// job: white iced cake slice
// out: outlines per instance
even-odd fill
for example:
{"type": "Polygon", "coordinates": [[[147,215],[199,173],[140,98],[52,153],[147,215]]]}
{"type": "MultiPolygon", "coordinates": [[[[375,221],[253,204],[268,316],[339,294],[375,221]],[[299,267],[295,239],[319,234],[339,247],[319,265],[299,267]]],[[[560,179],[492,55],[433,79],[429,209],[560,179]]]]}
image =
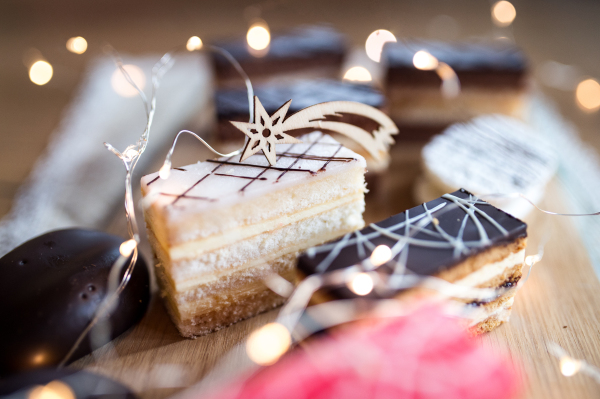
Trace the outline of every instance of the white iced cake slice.
{"type": "Polygon", "coordinates": [[[424,176],[416,185],[415,193],[418,201],[425,202],[462,187],[477,195],[482,196],[492,204],[516,217],[524,218],[531,210],[531,205],[522,199],[510,194],[521,193],[536,204],[542,199],[546,186],[555,174],[557,167],[557,159],[552,149],[542,136],[520,120],[501,115],[486,115],[475,118],[468,122],[452,125],[441,134],[433,138],[422,150],[424,176]],[[488,194],[502,194],[507,196],[487,197],[488,194]]]}
{"type": "Polygon", "coordinates": [[[240,163],[240,156],[205,161],[172,170],[169,179],[160,179],[157,172],[142,178],[141,186],[146,206],[144,212],[149,238],[155,254],[158,280],[169,313],[183,336],[190,337],[206,334],[280,305],[284,299],[268,289],[262,281],[274,272],[292,281],[297,256],[299,252],[363,227],[365,159],[318,131],[301,137],[301,144],[277,144],[277,166],[271,166],[261,152],[240,163]]]}

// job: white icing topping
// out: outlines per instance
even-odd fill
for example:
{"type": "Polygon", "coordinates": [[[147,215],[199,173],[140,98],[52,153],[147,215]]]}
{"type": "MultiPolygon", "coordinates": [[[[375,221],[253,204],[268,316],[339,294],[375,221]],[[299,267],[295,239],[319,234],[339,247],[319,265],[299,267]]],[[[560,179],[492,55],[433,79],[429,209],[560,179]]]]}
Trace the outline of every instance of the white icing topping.
{"type": "Polygon", "coordinates": [[[276,167],[270,167],[267,160],[262,153],[257,153],[243,162],[239,161],[240,155],[228,158],[221,158],[215,161],[206,161],[172,170],[169,178],[165,180],[158,178],[158,172],[142,177],[142,185],[145,189],[145,197],[158,206],[165,207],[172,212],[201,211],[246,200],[273,191],[283,189],[292,185],[304,184],[308,180],[340,172],[346,168],[359,166],[366,167],[366,163],[363,157],[344,147],[332,138],[320,132],[314,132],[300,137],[303,143],[297,144],[280,144],[276,145],[277,161],[276,167]]]}
{"type": "Polygon", "coordinates": [[[550,148],[539,135],[524,123],[513,118],[497,115],[489,115],[476,118],[466,124],[457,124],[450,127],[424,147],[422,154],[429,177],[438,178],[446,190],[462,187],[478,195],[497,193],[506,194],[519,192],[525,194],[542,190],[555,173],[557,166],[557,158],[550,148]]]}

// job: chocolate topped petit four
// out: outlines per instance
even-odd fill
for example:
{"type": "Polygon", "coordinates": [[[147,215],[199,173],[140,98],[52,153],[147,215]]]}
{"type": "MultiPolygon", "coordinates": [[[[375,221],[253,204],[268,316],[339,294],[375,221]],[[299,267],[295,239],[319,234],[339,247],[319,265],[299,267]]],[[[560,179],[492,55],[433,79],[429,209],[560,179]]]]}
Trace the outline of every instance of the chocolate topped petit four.
{"type": "Polygon", "coordinates": [[[386,92],[390,105],[390,114],[401,130],[401,138],[423,140],[434,134],[439,132],[452,123],[464,121],[481,114],[498,113],[521,118],[525,116],[529,90],[528,62],[521,50],[512,44],[501,42],[456,42],[450,43],[415,40],[386,44],[383,51],[383,56],[387,65],[386,92]],[[435,69],[425,70],[416,68],[412,60],[417,51],[426,51],[435,57],[439,62],[447,64],[453,69],[460,83],[460,93],[454,98],[444,97],[441,88],[442,80],[435,69]]]}
{"type": "MultiPolygon", "coordinates": [[[[288,100],[293,99],[288,110],[289,115],[316,104],[332,101],[353,101],[368,105],[380,110],[386,110],[385,96],[379,90],[366,85],[331,79],[300,79],[274,82],[259,85],[255,89],[255,95],[260,98],[265,109],[269,114],[273,114],[288,100]]],[[[248,118],[248,96],[245,88],[218,89],[215,100],[218,122],[216,139],[221,147],[230,149],[239,148],[243,143],[244,136],[240,135],[238,129],[229,122],[238,121],[246,122],[248,118]]],[[[372,157],[357,143],[343,136],[333,133],[334,138],[345,146],[362,155],[367,161],[369,171],[373,172],[385,169],[389,159],[377,161],[372,157]]],[[[351,124],[359,127],[369,132],[374,132],[379,128],[379,124],[373,120],[356,114],[341,114],[328,116],[328,120],[351,124]]],[[[297,136],[308,133],[314,129],[298,129],[285,132],[293,136],[297,136]]]]}
{"type": "MultiPolygon", "coordinates": [[[[372,269],[371,256],[375,248],[382,245],[391,249],[392,257],[375,270],[388,276],[394,275],[411,274],[423,276],[435,276],[458,285],[477,288],[490,288],[511,287],[519,281],[522,275],[527,233],[527,224],[485,202],[463,189],[418,206],[358,231],[346,235],[340,239],[308,250],[299,258],[298,269],[302,276],[307,276],[367,263],[372,269]]],[[[482,332],[491,330],[509,318],[515,292],[511,291],[489,302],[470,302],[481,309],[480,315],[471,326],[475,331],[482,332]]],[[[353,298],[358,296],[346,287],[340,287],[321,292],[321,298],[353,298]]],[[[399,291],[381,291],[374,290],[366,296],[375,298],[397,296],[399,291]]]]}
{"type": "MultiPolygon", "coordinates": [[[[317,77],[338,77],[347,46],[345,37],[339,32],[327,25],[308,25],[296,27],[282,32],[272,32],[269,47],[259,54],[252,51],[247,44],[245,37],[228,41],[215,42],[216,45],[228,51],[237,60],[253,82],[265,77],[272,78],[281,74],[300,73],[304,76],[317,77]]],[[[238,71],[220,54],[213,57],[217,77],[222,83],[233,79],[239,80],[238,71]]]]}

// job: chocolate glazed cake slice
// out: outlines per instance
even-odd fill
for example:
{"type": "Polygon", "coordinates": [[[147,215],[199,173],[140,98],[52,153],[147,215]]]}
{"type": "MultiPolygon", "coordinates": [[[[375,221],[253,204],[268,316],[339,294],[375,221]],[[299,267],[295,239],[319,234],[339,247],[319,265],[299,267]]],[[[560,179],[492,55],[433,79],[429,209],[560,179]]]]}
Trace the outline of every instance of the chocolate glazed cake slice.
{"type": "MultiPolygon", "coordinates": [[[[255,51],[248,46],[246,37],[225,41],[214,42],[216,45],[226,50],[237,60],[253,82],[257,82],[261,79],[286,76],[323,77],[337,78],[347,49],[347,41],[344,35],[328,25],[303,25],[286,30],[272,33],[271,41],[268,47],[262,51],[255,51]]],[[[223,56],[215,54],[213,58],[218,81],[222,84],[242,84],[235,69],[223,56]]]]}
{"type": "MultiPolygon", "coordinates": [[[[262,104],[269,115],[273,114],[287,101],[293,98],[288,111],[289,115],[316,104],[332,101],[353,101],[368,105],[385,112],[386,108],[385,98],[381,91],[367,85],[329,79],[288,79],[284,81],[272,82],[255,86],[255,95],[261,99],[262,104]]],[[[218,124],[215,138],[221,148],[232,150],[236,149],[243,145],[245,136],[241,135],[239,131],[230,121],[246,122],[248,118],[248,99],[246,87],[222,89],[217,91],[215,97],[218,124]]],[[[332,137],[348,148],[366,158],[369,173],[384,171],[387,167],[389,159],[376,160],[362,147],[354,141],[345,136],[333,133],[332,137]]],[[[329,115],[329,120],[355,125],[369,132],[375,131],[380,127],[378,123],[368,117],[347,113],[343,114],[329,115]]],[[[285,132],[295,137],[312,132],[312,128],[290,130],[285,132]]]]}
{"type": "Polygon", "coordinates": [[[530,94],[530,84],[527,59],[521,50],[512,44],[493,42],[442,42],[419,40],[385,44],[383,55],[388,67],[385,86],[390,108],[390,115],[400,129],[399,140],[425,140],[440,132],[450,124],[467,120],[478,115],[497,113],[520,118],[525,117],[530,94]],[[436,71],[416,69],[413,63],[414,53],[421,50],[427,51],[440,61],[449,65],[455,72],[460,82],[461,90],[457,97],[445,98],[440,88],[442,82],[436,71]]]}
{"type": "MultiPolygon", "coordinates": [[[[465,190],[459,190],[413,208],[380,222],[346,235],[339,240],[310,249],[299,258],[298,268],[301,275],[305,276],[349,267],[368,260],[374,248],[380,245],[388,246],[396,256],[376,270],[385,274],[406,273],[428,276],[435,276],[455,284],[479,288],[492,288],[511,287],[517,284],[522,275],[527,235],[525,223],[481,200],[465,190]]],[[[478,307],[477,317],[469,327],[477,333],[490,331],[509,319],[516,291],[512,290],[497,298],[487,302],[471,301],[468,305],[478,307]]],[[[352,298],[357,296],[345,286],[318,293],[316,300],[352,298]]],[[[367,295],[373,298],[406,295],[407,291],[388,293],[373,291],[367,295]]]]}

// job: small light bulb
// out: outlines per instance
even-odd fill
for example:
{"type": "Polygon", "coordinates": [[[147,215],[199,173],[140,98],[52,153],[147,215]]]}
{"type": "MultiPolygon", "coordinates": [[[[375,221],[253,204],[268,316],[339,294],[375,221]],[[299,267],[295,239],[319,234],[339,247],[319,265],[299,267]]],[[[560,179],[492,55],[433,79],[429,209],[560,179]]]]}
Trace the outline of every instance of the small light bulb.
{"type": "Polygon", "coordinates": [[[516,17],[516,10],[514,6],[508,1],[503,0],[495,3],[492,8],[492,19],[494,23],[498,26],[502,27],[509,26],[513,22],[516,17]]]}
{"type": "Polygon", "coordinates": [[[252,25],[249,29],[246,36],[249,47],[253,49],[258,51],[266,49],[269,46],[271,38],[270,37],[270,33],[267,25],[263,22],[259,22],[252,25]]]}
{"type": "Polygon", "coordinates": [[[80,36],[76,37],[69,38],[66,44],[66,48],[71,52],[77,54],[84,54],[87,49],[88,45],[86,39],[80,36]]]}
{"type": "Polygon", "coordinates": [[[381,58],[382,51],[385,43],[390,42],[397,42],[396,37],[389,31],[384,29],[380,29],[371,33],[367,39],[365,45],[366,53],[368,57],[372,60],[376,62],[380,62],[381,58]]]}
{"type": "Polygon", "coordinates": [[[286,327],[279,323],[270,323],[253,332],[249,337],[246,346],[247,354],[251,360],[260,365],[269,365],[274,363],[291,347],[291,337],[289,332],[286,327]]]}
{"type": "Polygon", "coordinates": [[[370,259],[372,265],[376,267],[384,264],[390,260],[392,256],[391,250],[388,246],[384,245],[380,245],[375,248],[371,254],[370,259]]]}
{"type": "Polygon", "coordinates": [[[369,294],[373,290],[374,284],[373,280],[369,274],[365,273],[359,273],[354,276],[350,282],[349,287],[351,291],[358,295],[363,296],[369,294]]]}
{"type": "Polygon", "coordinates": [[[167,179],[170,177],[171,171],[171,163],[166,161],[160,169],[159,172],[159,177],[162,179],[167,179]]]}
{"type": "Polygon", "coordinates": [[[580,362],[569,357],[565,357],[560,360],[560,365],[561,373],[565,376],[569,377],[574,375],[580,370],[581,366],[581,362],[580,362]]]}
{"type": "Polygon", "coordinates": [[[135,240],[134,239],[130,239],[130,240],[124,242],[120,245],[120,249],[119,250],[121,255],[124,257],[128,258],[132,253],[137,246],[137,244],[135,240]]]}
{"type": "Polygon", "coordinates": [[[373,79],[370,73],[366,68],[360,66],[356,66],[349,69],[344,75],[343,79],[351,81],[365,82],[369,82],[373,79]]]}
{"type": "Polygon", "coordinates": [[[126,160],[130,161],[134,159],[138,154],[139,156],[139,152],[137,149],[133,148],[129,148],[125,150],[123,154],[126,160]]]}
{"type": "Polygon", "coordinates": [[[44,85],[48,83],[51,79],[53,75],[53,69],[51,65],[45,61],[41,60],[36,62],[30,67],[29,74],[30,80],[34,83],[38,85],[44,85]]]}
{"type": "Polygon", "coordinates": [[[433,70],[437,68],[439,64],[438,59],[429,53],[429,52],[422,50],[417,51],[413,57],[413,63],[416,68],[422,70],[433,70]]]}
{"type": "Polygon", "coordinates": [[[199,50],[202,48],[203,44],[202,40],[197,36],[193,36],[188,39],[188,40],[186,44],[186,49],[189,51],[199,50]]]}

